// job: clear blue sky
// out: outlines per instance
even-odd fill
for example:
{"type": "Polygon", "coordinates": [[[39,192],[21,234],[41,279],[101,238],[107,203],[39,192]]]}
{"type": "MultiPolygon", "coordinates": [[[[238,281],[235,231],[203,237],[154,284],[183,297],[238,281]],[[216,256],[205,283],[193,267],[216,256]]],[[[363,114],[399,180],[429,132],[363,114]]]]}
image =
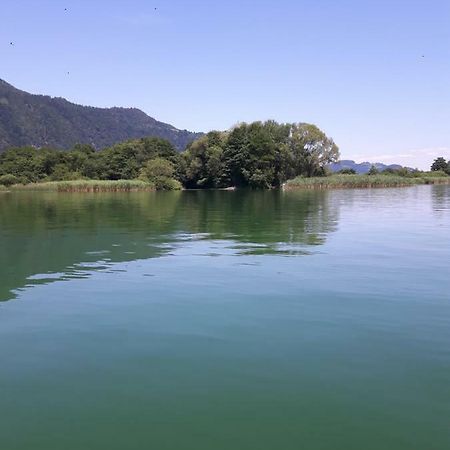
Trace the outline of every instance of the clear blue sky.
{"type": "Polygon", "coordinates": [[[226,129],[239,121],[274,119],[280,121],[304,121],[316,123],[339,144],[342,157],[364,160],[407,163],[426,168],[436,155],[450,156],[450,0],[282,0],[262,1],[99,0],[0,0],[0,38],[1,78],[26,91],[64,97],[76,103],[98,106],[136,106],[158,119],[192,130],[226,129]]]}

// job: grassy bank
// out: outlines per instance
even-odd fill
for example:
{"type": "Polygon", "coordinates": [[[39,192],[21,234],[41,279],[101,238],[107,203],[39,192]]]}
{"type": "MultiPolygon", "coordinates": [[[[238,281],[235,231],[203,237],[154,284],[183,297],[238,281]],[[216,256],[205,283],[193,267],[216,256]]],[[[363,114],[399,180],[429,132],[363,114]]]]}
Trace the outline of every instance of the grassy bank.
{"type": "Polygon", "coordinates": [[[300,177],[290,180],[284,185],[284,189],[288,190],[293,189],[317,189],[362,188],[377,188],[400,187],[411,186],[425,184],[450,184],[450,176],[436,176],[425,174],[418,176],[405,177],[396,175],[386,175],[382,174],[376,175],[352,175],[337,174],[325,177],[311,177],[313,178],[300,177]]]}
{"type": "MultiPolygon", "coordinates": [[[[402,176],[389,174],[367,175],[358,175],[336,174],[324,177],[298,177],[288,181],[284,184],[283,189],[287,190],[302,189],[335,189],[358,188],[378,188],[401,187],[428,184],[450,184],[450,176],[430,173],[421,173],[420,175],[410,176],[402,176]]],[[[146,191],[153,191],[157,190],[154,184],[138,180],[75,180],[73,181],[64,181],[44,182],[21,185],[19,184],[8,187],[0,186],[0,192],[17,191],[41,191],[64,192],[123,192],[146,191]]]]}
{"type": "Polygon", "coordinates": [[[144,191],[151,191],[155,190],[154,185],[140,180],[77,180],[75,181],[64,181],[46,182],[23,185],[15,185],[10,187],[9,190],[49,191],[64,192],[121,192],[144,191]]]}

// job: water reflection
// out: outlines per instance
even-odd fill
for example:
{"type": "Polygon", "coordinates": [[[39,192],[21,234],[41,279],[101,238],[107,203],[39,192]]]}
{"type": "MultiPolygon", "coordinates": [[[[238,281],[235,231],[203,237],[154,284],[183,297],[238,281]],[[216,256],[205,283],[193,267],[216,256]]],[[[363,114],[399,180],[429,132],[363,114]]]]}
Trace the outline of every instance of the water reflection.
{"type": "Polygon", "coordinates": [[[217,257],[223,254],[246,255],[306,255],[325,242],[327,234],[335,230],[338,219],[338,207],[332,202],[328,192],[201,192],[170,193],[92,194],[22,193],[3,194],[0,199],[0,301],[11,299],[16,291],[33,285],[52,282],[56,280],[87,277],[93,271],[114,269],[114,263],[164,256],[192,241],[206,241],[208,245],[202,247],[204,256],[217,257]]]}
{"type": "Polygon", "coordinates": [[[437,212],[441,211],[442,212],[450,212],[450,185],[437,185],[433,187],[432,194],[433,210],[437,212]]]}

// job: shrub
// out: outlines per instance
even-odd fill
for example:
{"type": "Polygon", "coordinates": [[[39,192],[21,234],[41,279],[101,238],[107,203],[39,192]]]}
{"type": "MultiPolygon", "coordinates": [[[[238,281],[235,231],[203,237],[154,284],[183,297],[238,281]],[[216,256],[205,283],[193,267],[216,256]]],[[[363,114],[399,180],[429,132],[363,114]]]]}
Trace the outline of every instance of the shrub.
{"type": "Polygon", "coordinates": [[[7,187],[11,186],[20,182],[20,179],[14,175],[10,174],[6,174],[1,176],[0,177],[0,185],[7,187]]]}
{"type": "Polygon", "coordinates": [[[148,183],[150,183],[154,186],[156,190],[177,190],[181,189],[181,183],[173,178],[175,167],[171,162],[165,159],[158,157],[148,161],[140,171],[139,179],[148,183]]]}
{"type": "Polygon", "coordinates": [[[344,168],[337,172],[339,174],[352,175],[357,173],[355,169],[351,168],[344,168]]]}
{"type": "Polygon", "coordinates": [[[368,175],[370,175],[370,176],[379,174],[379,170],[375,167],[377,166],[372,165],[369,171],[368,170],[368,175]]]}

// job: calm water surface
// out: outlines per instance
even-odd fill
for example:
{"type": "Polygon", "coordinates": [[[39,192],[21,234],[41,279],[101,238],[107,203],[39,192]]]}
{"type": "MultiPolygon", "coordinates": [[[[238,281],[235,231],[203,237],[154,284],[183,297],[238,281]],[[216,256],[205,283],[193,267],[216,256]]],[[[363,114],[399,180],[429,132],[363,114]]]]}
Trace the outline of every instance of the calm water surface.
{"type": "Polygon", "coordinates": [[[322,450],[448,450],[450,441],[450,186],[425,186],[402,189],[316,192],[199,192],[110,194],[0,193],[0,448],[4,450],[190,449],[322,450]]]}

